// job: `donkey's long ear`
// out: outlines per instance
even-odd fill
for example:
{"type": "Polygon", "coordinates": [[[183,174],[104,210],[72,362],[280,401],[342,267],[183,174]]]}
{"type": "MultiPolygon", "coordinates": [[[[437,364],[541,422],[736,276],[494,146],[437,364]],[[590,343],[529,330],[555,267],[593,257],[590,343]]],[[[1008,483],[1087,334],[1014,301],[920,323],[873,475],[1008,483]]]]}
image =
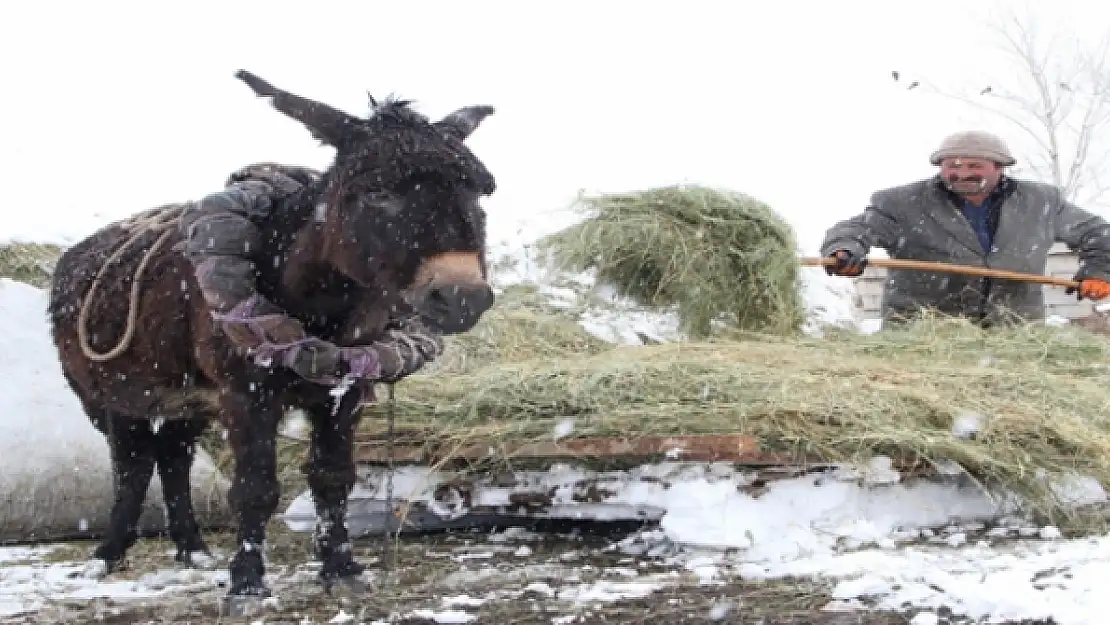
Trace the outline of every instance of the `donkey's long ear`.
{"type": "Polygon", "coordinates": [[[467,139],[484,119],[495,112],[494,107],[486,105],[479,105],[461,108],[449,114],[434,124],[440,130],[462,141],[467,139]]]}
{"type": "Polygon", "coordinates": [[[274,108],[304,125],[317,140],[336,148],[353,127],[361,123],[359,119],[325,104],[296,95],[277,88],[255,75],[245,70],[239,70],[234,76],[247,84],[259,97],[269,97],[274,108]]]}

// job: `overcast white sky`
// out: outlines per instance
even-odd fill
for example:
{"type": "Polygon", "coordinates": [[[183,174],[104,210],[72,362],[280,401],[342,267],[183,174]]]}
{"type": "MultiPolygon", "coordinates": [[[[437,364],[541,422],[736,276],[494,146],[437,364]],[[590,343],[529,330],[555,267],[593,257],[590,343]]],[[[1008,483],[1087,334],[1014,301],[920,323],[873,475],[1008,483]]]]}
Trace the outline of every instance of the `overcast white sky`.
{"type": "MultiPolygon", "coordinates": [[[[974,87],[999,70],[978,20],[1000,2],[927,1],[763,2],[717,1],[395,2],[56,2],[6,2],[0,10],[0,66],[4,97],[0,119],[0,165],[6,185],[0,239],[54,233],[83,234],[94,224],[161,203],[197,197],[218,187],[229,171],[251,161],[274,160],[324,167],[332,156],[299,126],[271,109],[232,74],[243,67],[286,89],[363,115],[368,91],[412,97],[426,113],[437,117],[463,104],[490,103],[498,108],[469,141],[498,177],[499,191],[487,204],[495,236],[510,236],[521,219],[543,222],[543,213],[564,207],[578,189],[616,191],[687,181],[726,186],[754,194],[792,221],[806,250],[812,252],[828,225],[861,210],[871,191],[932,174],[926,157],[943,135],[975,124],[967,109],[904,89],[916,75],[974,87]],[[903,83],[891,80],[891,69],[903,72],[903,83]]],[[[1067,27],[1092,40],[1110,21],[1110,2],[1032,2],[1045,27],[1067,27]]]]}

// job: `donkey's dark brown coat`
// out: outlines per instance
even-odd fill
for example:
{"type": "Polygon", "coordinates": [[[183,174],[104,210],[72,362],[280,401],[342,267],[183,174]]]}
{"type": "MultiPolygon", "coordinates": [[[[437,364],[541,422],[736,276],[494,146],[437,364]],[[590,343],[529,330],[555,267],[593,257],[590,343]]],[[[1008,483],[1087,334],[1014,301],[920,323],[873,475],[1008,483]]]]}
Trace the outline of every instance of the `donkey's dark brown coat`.
{"type": "MultiPolygon", "coordinates": [[[[230,564],[232,595],[267,595],[261,547],[279,497],[275,455],[276,430],[287,406],[300,406],[309,416],[314,429],[305,470],[320,516],[315,542],[324,581],[360,574],[364,567],[353,560],[344,523],[348,496],[356,478],[351,446],[364,391],[355,387],[342,398],[337,413],[327,387],[308,383],[286,370],[255,365],[220,334],[199,291],[189,262],[172,247],[182,239],[179,233],[157,252],[142,279],[138,330],[129,349],[113,360],[95,363],[84,355],[78,344],[78,315],[96,272],[130,234],[118,225],[108,226],[68,249],[57,264],[49,309],[64,374],[96,427],[109,438],[117,481],[109,533],[94,554],[102,573],[111,571],[134,542],[137,517],[155,465],[159,472],[178,558],[187,562],[208,549],[199,533],[189,497],[189,475],[195,441],[212,418],[219,418],[227,428],[236,463],[229,498],[238,522],[237,548],[230,564]]],[[[378,339],[394,314],[414,311],[445,332],[466,332],[493,302],[485,267],[485,217],[477,201],[494,191],[494,177],[463,143],[493,108],[466,107],[433,124],[402,101],[373,102],[373,114],[365,120],[277,89],[246,71],[237,76],[280,111],[305,125],[313,136],[336,149],[336,157],[319,182],[286,199],[259,225],[266,241],[257,254],[259,292],[302,321],[310,332],[339,344],[350,345],[378,339]]],[[[89,332],[94,351],[110,350],[122,333],[132,275],[158,233],[149,232],[107,271],[90,313],[89,332]]]]}

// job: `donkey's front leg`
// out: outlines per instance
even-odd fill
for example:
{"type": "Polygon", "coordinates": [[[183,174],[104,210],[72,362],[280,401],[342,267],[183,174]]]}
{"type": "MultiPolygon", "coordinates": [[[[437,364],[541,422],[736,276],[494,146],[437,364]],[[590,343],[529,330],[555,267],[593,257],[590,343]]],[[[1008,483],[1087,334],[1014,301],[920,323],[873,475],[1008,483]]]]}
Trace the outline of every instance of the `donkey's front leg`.
{"type": "Polygon", "coordinates": [[[356,385],[345,393],[335,414],[332,413],[331,402],[315,404],[306,408],[313,426],[310,454],[304,469],[313,497],[317,514],[317,525],[314,538],[316,554],[322,565],[320,576],[327,590],[335,580],[357,578],[366,568],[354,559],[346,522],[349,495],[356,481],[356,469],[353,456],[354,435],[359,421],[359,408],[362,393],[356,385]]]}
{"type": "Polygon", "coordinates": [[[264,582],[265,570],[263,548],[266,535],[266,526],[277,507],[280,495],[276,466],[276,441],[278,426],[282,413],[281,406],[275,395],[256,385],[253,392],[246,390],[226,392],[221,397],[224,419],[235,460],[234,478],[229,493],[229,501],[238,525],[237,548],[230,562],[230,595],[268,597],[270,593],[264,582]]]}

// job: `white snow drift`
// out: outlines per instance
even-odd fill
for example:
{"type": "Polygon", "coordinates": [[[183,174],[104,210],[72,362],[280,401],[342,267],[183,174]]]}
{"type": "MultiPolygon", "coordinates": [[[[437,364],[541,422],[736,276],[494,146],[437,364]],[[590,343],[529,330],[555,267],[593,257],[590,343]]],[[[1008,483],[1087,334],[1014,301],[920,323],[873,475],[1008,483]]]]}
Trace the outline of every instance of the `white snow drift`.
{"type": "MultiPolygon", "coordinates": [[[[113,478],[106,440],[92,425],[62,375],[46,317],[47,293],[27,284],[0,278],[0,425],[0,529],[0,541],[35,541],[94,536],[104,531],[113,500],[113,478]]],[[[199,522],[206,527],[225,525],[231,517],[226,500],[227,480],[219,474],[211,458],[198,448],[192,472],[192,495],[199,522]]],[[[145,503],[141,524],[142,531],[161,530],[166,526],[160,480],[155,472],[145,503]]]]}

